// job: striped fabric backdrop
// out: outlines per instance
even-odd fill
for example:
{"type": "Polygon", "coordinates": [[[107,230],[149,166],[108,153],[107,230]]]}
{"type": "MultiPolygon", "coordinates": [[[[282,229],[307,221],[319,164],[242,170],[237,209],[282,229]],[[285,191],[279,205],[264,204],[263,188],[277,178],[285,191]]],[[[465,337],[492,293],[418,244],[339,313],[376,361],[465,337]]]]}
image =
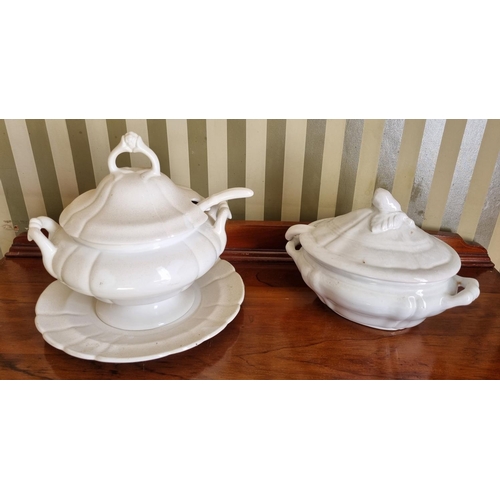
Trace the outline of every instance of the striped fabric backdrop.
{"type": "MultiPolygon", "coordinates": [[[[383,187],[391,191],[411,218],[424,229],[453,231],[470,241],[475,241],[486,247],[498,268],[500,263],[500,166],[500,120],[391,120],[221,119],[155,120],[137,119],[82,120],[0,119],[0,248],[3,256],[18,232],[26,231],[30,217],[46,215],[57,220],[62,209],[81,193],[93,188],[107,173],[107,156],[126,131],[136,131],[159,157],[162,171],[178,184],[190,187],[204,196],[232,186],[248,186],[256,192],[252,198],[230,202],[234,219],[308,221],[341,214],[369,205],[375,187],[383,187]]],[[[135,154],[121,154],[117,165],[145,166],[148,158],[135,154]]]]}

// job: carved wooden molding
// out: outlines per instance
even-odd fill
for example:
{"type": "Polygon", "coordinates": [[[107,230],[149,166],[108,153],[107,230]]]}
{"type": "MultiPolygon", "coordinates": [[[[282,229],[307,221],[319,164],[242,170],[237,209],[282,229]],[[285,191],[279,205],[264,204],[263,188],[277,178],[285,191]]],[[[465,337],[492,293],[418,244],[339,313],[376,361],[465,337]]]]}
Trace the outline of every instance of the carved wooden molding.
{"type": "MultiPolygon", "coordinates": [[[[285,250],[286,241],[285,234],[288,228],[298,222],[280,221],[236,221],[228,220],[226,227],[228,241],[222,257],[232,262],[245,261],[286,262],[291,260],[285,250]]],[[[479,244],[466,242],[456,233],[437,231],[427,231],[455,249],[460,257],[464,267],[494,267],[486,249],[479,244]]],[[[40,251],[36,243],[27,241],[27,234],[23,233],[16,237],[9,251],[6,255],[7,258],[30,257],[41,257],[40,251]]]]}
{"type": "Polygon", "coordinates": [[[41,257],[41,253],[36,243],[28,241],[26,231],[16,236],[9,250],[5,255],[6,258],[27,257],[41,257]]]}

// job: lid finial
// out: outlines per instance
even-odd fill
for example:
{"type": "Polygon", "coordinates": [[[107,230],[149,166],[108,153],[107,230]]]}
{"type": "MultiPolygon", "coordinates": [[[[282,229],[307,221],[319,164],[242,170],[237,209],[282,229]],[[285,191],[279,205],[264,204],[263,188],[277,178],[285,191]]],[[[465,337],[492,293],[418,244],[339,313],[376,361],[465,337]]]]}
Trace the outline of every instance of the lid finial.
{"type": "Polygon", "coordinates": [[[373,206],[376,210],[370,222],[370,230],[374,233],[381,233],[393,229],[397,229],[401,227],[404,222],[411,226],[414,225],[414,221],[408,217],[405,213],[401,211],[401,205],[395,199],[390,192],[382,188],[376,188],[372,201],[373,206]]]}

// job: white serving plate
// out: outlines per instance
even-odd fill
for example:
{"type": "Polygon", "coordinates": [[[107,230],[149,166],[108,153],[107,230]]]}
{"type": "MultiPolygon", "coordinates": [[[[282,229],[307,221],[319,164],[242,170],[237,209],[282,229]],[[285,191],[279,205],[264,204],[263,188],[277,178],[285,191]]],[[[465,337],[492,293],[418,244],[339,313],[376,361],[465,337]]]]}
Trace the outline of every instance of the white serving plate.
{"type": "Polygon", "coordinates": [[[36,327],[42,334],[46,342],[74,357],[105,362],[124,363],[152,360],[190,349],[213,337],[225,328],[237,315],[244,297],[244,286],[241,278],[230,263],[219,259],[213,267],[192,285],[195,297],[193,305],[186,314],[174,322],[160,327],[144,330],[124,330],[112,327],[100,320],[95,311],[96,299],[79,293],[69,288],[59,281],[52,282],[40,296],[36,306],[36,327]]]}

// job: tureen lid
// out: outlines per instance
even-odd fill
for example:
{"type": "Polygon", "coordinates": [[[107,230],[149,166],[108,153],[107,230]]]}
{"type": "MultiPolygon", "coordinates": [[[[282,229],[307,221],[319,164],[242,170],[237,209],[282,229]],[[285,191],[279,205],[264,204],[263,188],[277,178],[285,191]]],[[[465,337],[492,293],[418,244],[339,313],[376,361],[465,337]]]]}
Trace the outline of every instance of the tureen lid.
{"type": "Polygon", "coordinates": [[[142,140],[137,134],[130,132],[123,136],[119,145],[111,152],[108,161],[109,173],[95,189],[83,193],[64,209],[60,217],[60,224],[69,235],[85,243],[108,246],[112,245],[145,244],[183,235],[194,230],[206,221],[208,217],[206,213],[193,203],[192,191],[178,186],[168,177],[161,172],[158,157],[142,140]],[[143,152],[151,161],[152,167],[143,169],[116,166],[116,157],[123,152],[143,152]]]}
{"type": "Polygon", "coordinates": [[[287,233],[287,240],[299,235],[300,244],[307,253],[323,265],[367,277],[397,282],[427,282],[443,280],[455,275],[460,268],[461,262],[457,253],[450,246],[419,228],[415,224],[401,209],[400,205],[386,189],[378,188],[374,194],[371,208],[360,209],[347,214],[328,219],[319,220],[307,226],[303,225],[292,226],[287,233]]]}

